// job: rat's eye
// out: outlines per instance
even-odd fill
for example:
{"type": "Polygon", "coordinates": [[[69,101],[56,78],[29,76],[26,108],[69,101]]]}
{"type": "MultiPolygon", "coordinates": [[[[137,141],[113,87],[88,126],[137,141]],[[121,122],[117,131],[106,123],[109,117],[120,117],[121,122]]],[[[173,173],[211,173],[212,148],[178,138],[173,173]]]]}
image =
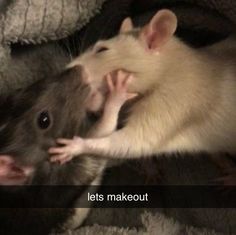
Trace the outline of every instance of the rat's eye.
{"type": "Polygon", "coordinates": [[[98,47],[95,52],[95,53],[99,53],[109,50],[107,47],[103,46],[99,47],[98,47]]]}
{"type": "Polygon", "coordinates": [[[43,111],[40,113],[39,114],[37,118],[37,124],[40,129],[46,129],[50,126],[51,122],[50,117],[48,111],[43,111]]]}

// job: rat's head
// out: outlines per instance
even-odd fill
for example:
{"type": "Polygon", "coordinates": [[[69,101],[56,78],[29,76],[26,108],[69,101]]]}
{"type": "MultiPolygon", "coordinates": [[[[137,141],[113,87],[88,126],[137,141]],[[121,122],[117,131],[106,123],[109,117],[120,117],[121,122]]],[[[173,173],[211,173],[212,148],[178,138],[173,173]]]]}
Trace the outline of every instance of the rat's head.
{"type": "Polygon", "coordinates": [[[139,81],[137,84],[134,80],[130,87],[130,91],[141,92],[147,88],[144,88],[151,85],[147,82],[152,82],[156,75],[157,71],[161,66],[161,55],[166,51],[165,49],[168,45],[177,27],[177,19],[174,13],[168,10],[162,10],[157,12],[148,24],[144,27],[140,29],[135,29],[130,18],[126,18],[121,25],[120,32],[117,36],[111,39],[103,41],[99,41],[86,52],[74,60],[68,67],[72,67],[79,64],[83,66],[88,74],[88,78],[93,85],[99,87],[105,75],[111,72],[119,69],[123,69],[134,74],[139,81]]]}
{"type": "Polygon", "coordinates": [[[87,128],[88,122],[87,115],[88,107],[94,99],[94,94],[92,94],[90,87],[85,84],[82,81],[86,75],[81,67],[77,66],[64,72],[58,76],[51,78],[39,81],[24,90],[20,91],[6,99],[2,99],[1,107],[0,132],[0,184],[17,184],[30,183],[33,177],[36,173],[36,169],[43,168],[52,171],[52,165],[49,161],[48,148],[54,144],[57,137],[66,137],[70,138],[77,134],[83,135],[87,128]]]}

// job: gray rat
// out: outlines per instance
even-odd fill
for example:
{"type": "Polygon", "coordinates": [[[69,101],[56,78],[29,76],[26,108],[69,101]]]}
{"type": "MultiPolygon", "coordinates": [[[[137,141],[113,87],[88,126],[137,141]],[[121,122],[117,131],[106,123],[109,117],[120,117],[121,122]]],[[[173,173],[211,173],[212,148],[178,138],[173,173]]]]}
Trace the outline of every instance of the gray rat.
{"type": "MultiPolygon", "coordinates": [[[[18,92],[15,95],[1,99],[1,121],[0,136],[1,140],[0,153],[0,169],[9,170],[8,174],[12,177],[15,173],[19,176],[16,182],[7,182],[7,184],[62,184],[73,183],[71,184],[90,183],[90,176],[84,180],[83,168],[79,171],[75,168],[88,164],[87,162],[95,163],[95,161],[88,158],[74,162],[73,164],[66,166],[53,165],[48,162],[48,157],[47,148],[54,143],[54,138],[64,135],[73,137],[74,133],[79,133],[83,134],[88,127],[87,110],[85,107],[90,93],[90,89],[88,85],[82,84],[79,78],[81,75],[80,67],[74,69],[65,71],[58,76],[36,82],[28,88],[18,92]],[[43,175],[48,177],[50,173],[50,183],[44,181],[43,175]],[[61,177],[65,173],[67,168],[71,168],[67,177],[61,177]],[[79,107],[75,111],[74,107],[79,107]],[[19,177],[22,172],[22,178],[19,177]],[[42,175],[40,171],[44,172],[42,175]]],[[[90,171],[92,176],[94,174],[90,171]]]]}
{"type": "MultiPolygon", "coordinates": [[[[90,157],[64,165],[53,164],[49,163],[48,158],[47,148],[54,142],[53,138],[63,135],[72,136],[76,133],[84,133],[90,124],[85,107],[85,103],[90,93],[90,89],[88,85],[82,84],[80,79],[81,75],[80,68],[69,70],[51,78],[41,80],[9,97],[3,97],[1,100],[0,138],[2,142],[0,146],[0,185],[88,185],[99,179],[105,163],[90,157]],[[75,111],[74,107],[79,107],[75,111]]],[[[22,208],[24,209],[1,209],[0,216],[1,222],[0,227],[0,231],[6,234],[46,234],[66,221],[70,216],[75,214],[75,209],[66,209],[71,203],[76,203],[76,198],[79,198],[82,192],[64,192],[64,195],[46,194],[48,193],[43,191],[35,195],[19,194],[18,190],[12,193],[16,200],[21,200],[20,195],[26,200],[30,208],[30,200],[35,199],[39,202],[45,203],[45,199],[54,208],[42,209],[22,208]],[[55,203],[61,208],[65,209],[55,209],[55,203]],[[14,226],[11,225],[14,220],[14,226]]],[[[78,224],[82,222],[88,210],[81,214],[82,218],[76,223],[78,224]]],[[[2,198],[4,192],[1,191],[2,198]]]]}
{"type": "MultiPolygon", "coordinates": [[[[118,114],[122,105],[129,99],[136,95],[131,94],[127,94],[126,90],[130,77],[125,75],[118,83],[114,84],[111,77],[107,76],[108,90],[107,97],[105,102],[105,94],[91,88],[90,85],[85,83],[87,75],[83,71],[82,67],[79,66],[74,68],[66,70],[60,74],[49,79],[40,80],[24,90],[20,91],[15,95],[1,100],[1,123],[0,136],[2,143],[0,147],[0,185],[77,185],[86,186],[69,190],[64,190],[62,195],[58,195],[57,190],[55,193],[45,188],[41,193],[30,194],[30,198],[25,197],[25,193],[15,193],[15,200],[20,200],[20,205],[27,200],[26,206],[31,206],[30,202],[35,200],[56,207],[65,208],[75,203],[75,198],[78,199],[75,205],[79,206],[80,201],[87,197],[86,190],[88,185],[99,185],[103,170],[106,164],[106,160],[100,160],[90,157],[73,161],[65,165],[52,164],[48,160],[49,155],[47,151],[50,146],[54,144],[54,139],[65,135],[70,137],[78,133],[88,136],[95,137],[101,137],[109,134],[116,130],[118,119],[118,114]],[[93,125],[88,116],[88,112],[95,112],[102,109],[102,114],[100,119],[93,125]]],[[[58,220],[58,216],[52,217],[56,209],[40,210],[26,210],[34,218],[37,213],[52,219],[46,224],[46,229],[51,226],[51,221],[59,221],[68,214],[74,214],[74,216],[67,222],[65,226],[76,227],[85,219],[89,209],[89,204],[87,208],[80,208],[67,210],[62,208],[61,218],[58,220]]],[[[3,222],[7,223],[5,215],[7,211],[3,210],[0,216],[3,222]]],[[[39,224],[40,219],[35,221],[30,219],[31,223],[39,224]]],[[[23,211],[16,210],[16,214],[23,211]]],[[[16,225],[13,229],[19,229],[16,225]]]]}
{"type": "MultiPolygon", "coordinates": [[[[64,166],[49,164],[48,159],[47,149],[53,141],[53,138],[63,133],[69,136],[82,129],[87,125],[85,108],[84,103],[89,93],[89,87],[80,83],[79,77],[81,72],[77,69],[64,72],[58,76],[44,80],[38,81],[28,88],[18,92],[13,96],[1,98],[1,105],[0,136],[2,143],[0,147],[0,163],[1,185],[21,185],[25,184],[29,185],[42,184],[89,184],[100,172],[100,162],[90,158],[83,159],[64,166]],[[63,117],[67,117],[73,111],[74,114],[67,123],[63,117]],[[73,109],[73,103],[79,108],[76,114],[73,109]],[[72,102],[66,100],[69,96],[74,97],[72,102]],[[61,115],[61,108],[63,108],[63,115],[61,115]]],[[[71,212],[70,210],[44,209],[35,210],[25,209],[0,210],[1,223],[0,230],[9,232],[11,234],[17,231],[22,231],[26,226],[28,230],[37,228],[40,224],[40,230],[45,232],[66,219],[71,212]],[[15,220],[13,227],[12,220],[15,220]]],[[[65,197],[62,206],[67,207],[67,203],[71,201],[65,197]]],[[[56,197],[51,197],[52,206],[56,197]]],[[[38,195],[36,199],[40,200],[43,195],[38,195]]],[[[17,198],[19,193],[15,192],[17,198]]]]}

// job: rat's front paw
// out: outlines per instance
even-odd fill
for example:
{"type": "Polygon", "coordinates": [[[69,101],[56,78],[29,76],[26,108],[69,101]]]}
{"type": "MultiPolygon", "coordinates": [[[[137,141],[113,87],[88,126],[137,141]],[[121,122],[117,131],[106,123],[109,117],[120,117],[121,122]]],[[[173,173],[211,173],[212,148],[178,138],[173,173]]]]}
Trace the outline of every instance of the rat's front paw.
{"type": "Polygon", "coordinates": [[[105,105],[108,106],[116,106],[119,108],[128,100],[133,98],[137,96],[137,94],[135,93],[129,93],[128,90],[128,86],[131,81],[132,81],[133,77],[133,75],[126,73],[122,71],[118,71],[115,75],[108,74],[106,77],[106,79],[108,87],[109,94],[105,105]]]}
{"type": "Polygon", "coordinates": [[[57,143],[62,145],[64,146],[56,147],[52,147],[49,149],[49,153],[53,155],[50,159],[51,162],[59,162],[62,164],[71,160],[75,156],[83,153],[83,149],[84,143],[83,139],[79,137],[75,137],[72,139],[57,139],[57,143]]]}

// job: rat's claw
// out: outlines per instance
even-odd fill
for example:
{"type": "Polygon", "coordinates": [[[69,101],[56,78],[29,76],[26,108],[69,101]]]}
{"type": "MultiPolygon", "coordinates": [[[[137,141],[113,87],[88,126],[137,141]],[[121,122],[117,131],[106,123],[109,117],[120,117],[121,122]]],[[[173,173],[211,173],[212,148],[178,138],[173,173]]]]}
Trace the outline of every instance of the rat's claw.
{"type": "Polygon", "coordinates": [[[65,152],[65,148],[63,147],[53,147],[49,148],[48,152],[51,154],[63,154],[65,152]]]}
{"type": "Polygon", "coordinates": [[[56,155],[50,158],[50,162],[54,162],[52,163],[59,161],[60,159],[60,155],[56,155]]]}
{"type": "Polygon", "coordinates": [[[129,83],[133,80],[134,76],[131,74],[129,74],[126,78],[123,83],[123,87],[124,85],[125,87],[129,85],[129,83]]]}
{"type": "Polygon", "coordinates": [[[58,163],[63,164],[67,161],[68,155],[67,154],[57,154],[59,155],[52,156],[50,159],[51,162],[60,162],[58,163]]]}
{"type": "Polygon", "coordinates": [[[66,154],[62,156],[60,160],[60,164],[62,165],[71,160],[72,160],[73,156],[72,155],[68,155],[66,154]]]}
{"type": "Polygon", "coordinates": [[[128,73],[121,70],[120,69],[117,73],[117,87],[119,90],[122,89],[126,89],[131,81],[132,81],[134,77],[133,76],[133,75],[128,73]]]}
{"type": "Polygon", "coordinates": [[[121,70],[120,69],[117,73],[116,86],[116,87],[119,91],[123,86],[124,80],[126,80],[127,74],[126,74],[121,70]]]}

